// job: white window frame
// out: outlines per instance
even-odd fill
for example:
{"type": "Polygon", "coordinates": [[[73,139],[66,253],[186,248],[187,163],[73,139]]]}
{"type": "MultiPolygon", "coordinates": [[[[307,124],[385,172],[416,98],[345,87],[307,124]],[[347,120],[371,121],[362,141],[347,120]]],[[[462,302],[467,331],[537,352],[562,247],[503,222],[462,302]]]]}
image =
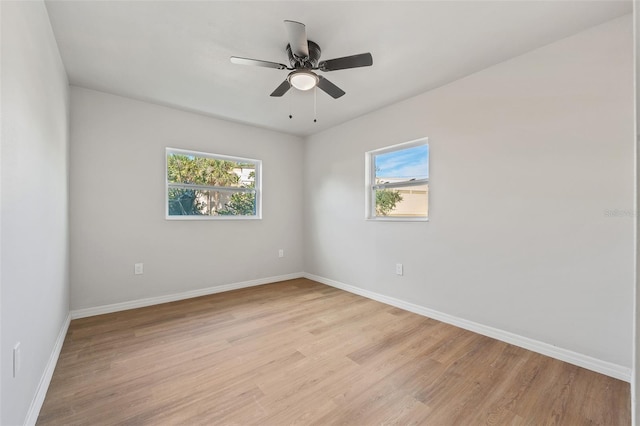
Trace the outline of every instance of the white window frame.
{"type": "Polygon", "coordinates": [[[165,218],[168,220],[258,220],[262,219],[262,160],[239,157],[174,148],[166,147],[165,152],[165,165],[164,169],[165,181],[165,218]],[[242,163],[244,162],[255,164],[255,188],[220,187],[203,185],[170,183],[168,180],[168,154],[188,155],[242,163]],[[212,216],[206,215],[169,215],[169,188],[183,188],[229,192],[251,192],[255,193],[256,211],[256,215],[216,215],[212,216]]]}
{"type": "MultiPolygon", "coordinates": [[[[401,217],[379,216],[375,214],[375,191],[381,189],[390,189],[407,188],[420,185],[429,184],[429,178],[412,181],[376,184],[375,159],[377,155],[393,152],[424,145],[429,145],[428,137],[422,138],[366,152],[365,155],[365,219],[372,221],[390,221],[413,222],[429,222],[428,212],[425,217],[401,217]]],[[[429,193],[427,193],[427,204],[429,201],[429,193]]],[[[430,162],[430,154],[428,160],[430,162]]]]}

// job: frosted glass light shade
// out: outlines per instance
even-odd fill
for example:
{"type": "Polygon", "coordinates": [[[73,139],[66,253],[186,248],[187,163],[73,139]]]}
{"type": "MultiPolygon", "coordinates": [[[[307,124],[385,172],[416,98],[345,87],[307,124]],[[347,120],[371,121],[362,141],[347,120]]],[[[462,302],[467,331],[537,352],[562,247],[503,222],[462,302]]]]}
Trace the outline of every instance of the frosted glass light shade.
{"type": "Polygon", "coordinates": [[[292,86],[297,89],[304,91],[309,90],[316,86],[318,81],[318,77],[314,73],[307,71],[302,70],[300,71],[295,71],[289,75],[289,81],[292,86]]]}

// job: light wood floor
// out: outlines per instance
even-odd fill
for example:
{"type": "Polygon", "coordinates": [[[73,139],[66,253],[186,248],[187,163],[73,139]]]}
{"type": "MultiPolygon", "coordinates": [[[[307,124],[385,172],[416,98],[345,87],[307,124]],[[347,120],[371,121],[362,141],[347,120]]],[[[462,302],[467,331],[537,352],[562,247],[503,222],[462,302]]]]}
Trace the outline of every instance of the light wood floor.
{"type": "Polygon", "coordinates": [[[37,424],[42,425],[182,424],[273,425],[304,424],[320,425],[343,424],[362,425],[415,424],[440,425],[520,424],[531,425],[630,425],[630,393],[629,384],[480,335],[304,279],[299,279],[140,309],[72,321],[37,424]]]}

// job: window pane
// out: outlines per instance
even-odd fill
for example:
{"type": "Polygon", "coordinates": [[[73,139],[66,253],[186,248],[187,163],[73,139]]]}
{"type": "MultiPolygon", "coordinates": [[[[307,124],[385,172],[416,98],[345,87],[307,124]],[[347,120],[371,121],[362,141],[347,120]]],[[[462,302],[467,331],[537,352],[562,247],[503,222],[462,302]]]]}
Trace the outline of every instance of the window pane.
{"type": "Polygon", "coordinates": [[[420,179],[427,179],[429,174],[428,165],[428,145],[421,145],[413,147],[375,155],[374,159],[375,175],[375,184],[382,183],[391,183],[415,180],[420,179]]]}
{"type": "Polygon", "coordinates": [[[171,153],[167,153],[167,177],[169,183],[181,183],[225,187],[254,187],[255,181],[255,164],[247,163],[190,155],[171,153]]]}
{"type": "Polygon", "coordinates": [[[168,188],[168,210],[170,216],[190,215],[201,216],[216,216],[220,215],[237,216],[252,216],[256,215],[256,194],[252,192],[218,191],[210,190],[199,190],[176,188],[168,188]]]}
{"type": "Polygon", "coordinates": [[[388,189],[374,190],[376,203],[375,210],[375,216],[398,217],[428,217],[428,184],[425,185],[413,186],[395,189],[388,189]]]}

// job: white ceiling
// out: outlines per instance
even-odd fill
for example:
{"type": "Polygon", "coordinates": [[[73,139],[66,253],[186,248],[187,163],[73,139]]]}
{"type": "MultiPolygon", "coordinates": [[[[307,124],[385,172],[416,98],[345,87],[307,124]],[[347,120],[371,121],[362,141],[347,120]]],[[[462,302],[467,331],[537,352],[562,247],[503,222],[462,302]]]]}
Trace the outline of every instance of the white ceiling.
{"type": "Polygon", "coordinates": [[[319,1],[252,2],[242,1],[46,1],[51,22],[71,84],[148,101],[298,135],[309,135],[406,98],[434,88],[600,23],[631,12],[632,1],[475,1],[349,1],[341,2],[319,1]],[[287,63],[285,19],[306,23],[308,38],[321,46],[323,60],[366,52],[372,52],[374,63],[371,67],[330,72],[321,74],[346,91],[346,95],[336,100],[318,90],[317,97],[317,123],[313,123],[314,93],[291,90],[282,99],[268,96],[286,77],[288,71],[230,64],[230,55],[287,63]]]}

